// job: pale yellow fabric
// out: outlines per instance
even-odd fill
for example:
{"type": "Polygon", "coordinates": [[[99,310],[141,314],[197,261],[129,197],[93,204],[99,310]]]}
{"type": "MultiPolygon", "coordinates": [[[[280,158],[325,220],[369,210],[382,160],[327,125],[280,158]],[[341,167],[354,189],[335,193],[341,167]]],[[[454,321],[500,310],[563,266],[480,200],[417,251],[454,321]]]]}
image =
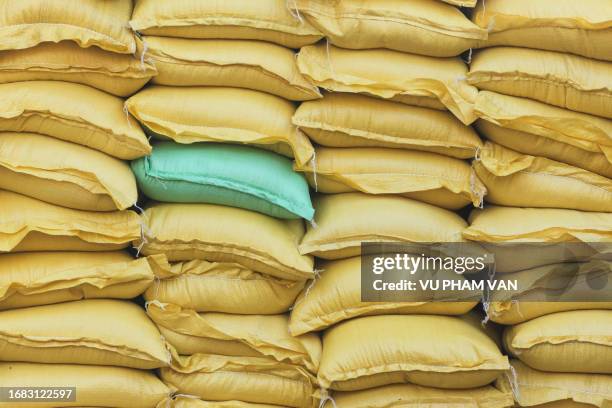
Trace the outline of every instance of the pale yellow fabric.
{"type": "MultiPolygon", "coordinates": [[[[541,372],[530,368],[518,360],[511,360],[511,364],[516,372],[516,384],[518,388],[515,394],[518,406],[528,407],[565,408],[576,408],[589,407],[608,408],[612,403],[612,376],[608,375],[592,374],[560,373],[541,372]]],[[[499,379],[496,385],[504,392],[512,392],[512,385],[509,378],[505,376],[499,379]]]]}
{"type": "Polygon", "coordinates": [[[124,112],[122,99],[85,85],[56,81],[30,81],[23,82],[0,84],[0,92],[3,96],[0,100],[0,131],[31,132],[42,134],[86,146],[122,159],[133,159],[150,154],[151,148],[138,122],[124,112]]]}
{"type": "Polygon", "coordinates": [[[128,208],[136,203],[138,194],[135,178],[128,164],[98,151],[80,145],[41,135],[29,133],[0,133],[0,188],[16,192],[54,204],[76,209],[94,211],[110,211],[128,208]]]}
{"type": "Polygon", "coordinates": [[[178,395],[177,397],[173,398],[168,408],[279,408],[279,405],[249,403],[235,400],[229,401],[206,401],[190,396],[182,396],[178,395]]]}
{"type": "Polygon", "coordinates": [[[0,189],[0,251],[77,251],[84,250],[105,251],[124,248],[132,241],[140,237],[140,221],[138,215],[131,211],[117,211],[108,213],[83,211],[65,208],[50,204],[15,193],[6,191],[0,189]]]}
{"type": "Polygon", "coordinates": [[[326,331],[323,340],[323,351],[318,377],[321,387],[342,391],[365,389],[389,384],[410,382],[419,385],[439,388],[462,389],[480,387],[488,384],[509,367],[507,357],[503,356],[495,343],[482,329],[457,317],[425,315],[388,315],[361,317],[343,322],[326,331]]]}
{"type": "Polygon", "coordinates": [[[459,158],[472,158],[483,143],[472,128],[464,125],[450,113],[373,98],[361,95],[341,93],[327,93],[323,99],[302,103],[293,116],[293,123],[306,133],[317,144],[330,147],[376,147],[405,148],[432,152],[459,158]]]}
{"type": "Polygon", "coordinates": [[[147,260],[146,258],[134,259],[126,252],[54,252],[7,254],[0,255],[0,309],[7,309],[40,305],[90,298],[121,298],[128,299],[136,297],[145,291],[154,279],[152,267],[149,262],[155,263],[155,260],[147,260]]]}
{"type": "Polygon", "coordinates": [[[303,167],[296,163],[295,170],[305,172],[312,188],[323,193],[339,193],[357,191],[378,195],[385,194],[398,194],[448,209],[458,209],[471,203],[478,207],[487,191],[467,162],[453,158],[433,153],[402,149],[370,148],[329,148],[321,147],[316,149],[316,158],[303,167]]]}
{"type": "Polygon", "coordinates": [[[612,118],[612,63],[573,55],[549,51],[504,47],[496,47],[477,52],[472,61],[467,78],[469,83],[481,89],[532,99],[571,110],[612,118]]]}
{"type": "Polygon", "coordinates": [[[612,61],[612,43],[609,38],[612,33],[612,9],[608,0],[587,0],[583,1],[567,0],[540,0],[536,2],[529,0],[489,0],[479,3],[474,11],[472,19],[478,26],[489,29],[488,41],[482,42],[480,46],[493,46],[504,45],[557,51],[582,55],[591,58],[612,61]]]}
{"type": "Polygon", "coordinates": [[[361,257],[354,257],[345,259],[321,263],[318,268],[322,270],[319,278],[300,295],[292,309],[289,329],[293,335],[299,335],[313,331],[318,331],[344,320],[363,315],[392,314],[404,314],[461,315],[470,311],[478,303],[474,301],[456,302],[361,302],[361,257]]]}
{"type": "Polygon", "coordinates": [[[19,361],[49,363],[69,363],[95,365],[110,365],[146,369],[162,367],[170,364],[170,355],[156,326],[150,321],[141,307],[131,302],[105,299],[91,299],[5,311],[0,312],[0,361],[19,361]]]}
{"type": "Polygon", "coordinates": [[[161,85],[178,86],[226,86],[251,89],[269,93],[291,100],[308,100],[320,98],[321,94],[316,87],[298,71],[294,51],[278,45],[261,41],[241,40],[207,40],[153,37],[149,36],[145,38],[148,47],[147,57],[152,59],[160,73],[154,77],[153,83],[161,85]]]}
{"type": "Polygon", "coordinates": [[[502,392],[490,386],[466,390],[449,390],[425,387],[409,384],[394,384],[366,390],[347,392],[334,392],[332,397],[336,405],[329,402],[323,408],[421,408],[425,407],[432,408],[502,408],[514,406],[511,392],[502,392]]]}
{"type": "Polygon", "coordinates": [[[165,139],[169,138],[179,143],[212,142],[219,142],[253,144],[296,159],[297,163],[305,163],[311,159],[314,150],[307,137],[300,132],[291,122],[291,118],[295,111],[295,106],[290,102],[279,97],[261,92],[245,89],[217,87],[177,87],[153,86],[142,91],[130,98],[126,103],[127,108],[141,123],[158,137],[165,139]]]}
{"type": "Polygon", "coordinates": [[[385,99],[391,99],[410,104],[449,110],[465,124],[471,124],[476,118],[473,110],[477,89],[466,82],[468,68],[460,58],[436,58],[383,49],[361,50],[348,50],[324,44],[303,47],[297,57],[298,66],[301,72],[318,86],[332,91],[367,94],[385,99]]]}
{"type": "Polygon", "coordinates": [[[82,47],[96,46],[109,51],[126,54],[130,54],[136,52],[136,45],[133,34],[127,25],[132,12],[132,2],[117,0],[63,0],[50,2],[43,0],[1,0],[0,7],[3,11],[0,17],[0,50],[8,50],[29,48],[43,42],[58,42],[64,40],[74,41],[82,47]]]}
{"type": "Polygon", "coordinates": [[[47,80],[73,82],[88,85],[118,96],[129,96],[144,86],[157,72],[154,66],[148,62],[148,58],[141,63],[140,59],[134,55],[114,53],[102,50],[97,47],[83,48],[73,42],[63,41],[59,43],[43,43],[31,48],[23,50],[12,50],[0,52],[0,83],[40,80],[47,80]]]}
{"type": "Polygon", "coordinates": [[[262,214],[238,208],[205,204],[156,204],[146,210],[142,216],[142,222],[146,225],[144,243],[136,242],[135,246],[142,245],[142,253],[146,255],[164,253],[170,261],[182,261],[196,259],[203,259],[215,262],[234,262],[252,270],[283,279],[296,280],[304,280],[313,276],[313,261],[311,257],[299,254],[297,246],[304,234],[304,227],[301,220],[281,220],[262,214]]]}
{"type": "Polygon", "coordinates": [[[507,328],[504,333],[504,344],[508,352],[532,368],[542,371],[553,372],[595,373],[612,374],[612,310],[579,310],[555,313],[547,315],[507,328]]]}
{"type": "Polygon", "coordinates": [[[209,262],[202,260],[193,260],[167,265],[154,271],[159,279],[144,293],[146,301],[157,300],[163,303],[172,303],[182,307],[200,312],[216,312],[240,314],[278,314],[287,312],[304,286],[305,282],[284,280],[255,272],[238,264],[209,262]]]}
{"type": "Polygon", "coordinates": [[[176,1],[168,2],[164,0],[136,0],[131,22],[132,28],[145,34],[169,37],[195,38],[248,39],[272,42],[292,48],[298,48],[317,41],[322,37],[321,33],[302,19],[297,18],[295,8],[284,0],[225,0],[221,2],[203,2],[198,0],[176,1]]]}
{"type": "Polygon", "coordinates": [[[477,0],[440,0],[445,3],[463,7],[475,7],[477,2],[477,0]]]}
{"type": "Polygon", "coordinates": [[[376,196],[360,193],[345,193],[329,195],[320,194],[314,198],[315,216],[316,226],[309,226],[298,248],[302,254],[311,254],[317,257],[327,259],[340,259],[359,255],[361,242],[458,242],[463,241],[461,234],[467,225],[465,221],[455,213],[407,198],[389,195],[376,196]]]}
{"type": "Polygon", "coordinates": [[[608,160],[604,154],[588,151],[574,145],[562,142],[554,139],[499,126],[485,120],[479,120],[474,124],[483,136],[496,143],[525,154],[545,157],[560,162],[584,169],[608,178],[612,178],[612,163],[608,160]]]}
{"type": "MultiPolygon", "coordinates": [[[[153,372],[120,367],[84,365],[24,363],[18,362],[2,362],[0,366],[0,382],[3,387],[50,387],[63,388],[68,386],[77,387],[76,402],[61,402],[61,407],[95,407],[110,406],[118,408],[152,408],[169,396],[172,390],[156,377],[153,372]]],[[[0,402],[0,407],[6,408],[29,407],[54,408],[59,402],[37,401],[32,403],[0,402]]]]}
{"type": "Polygon", "coordinates": [[[612,212],[612,180],[579,168],[545,158],[521,154],[496,144],[487,142],[480,152],[478,159],[472,163],[478,177],[487,188],[487,194],[485,200],[493,204],[520,207],[566,208],[587,211],[612,212]]]}
{"type": "MultiPolygon", "coordinates": [[[[157,325],[171,331],[205,341],[209,339],[217,341],[217,347],[203,348],[199,353],[223,355],[233,355],[226,353],[224,342],[231,346],[233,342],[246,347],[251,352],[246,356],[269,356],[278,361],[305,366],[311,372],[316,373],[319,364],[321,352],[321,341],[317,334],[310,334],[294,337],[289,333],[289,319],[287,315],[241,315],[217,313],[198,313],[192,310],[168,303],[150,302],[147,306],[147,314],[157,325]]],[[[180,349],[180,344],[176,345],[172,343],[180,354],[184,354],[180,349]]]]}
{"type": "Polygon", "coordinates": [[[238,399],[245,402],[278,405],[283,407],[308,408],[315,408],[319,404],[313,396],[317,387],[315,378],[304,367],[278,362],[271,358],[261,357],[236,357],[198,354],[189,358],[189,369],[183,369],[176,367],[160,369],[160,376],[165,383],[178,389],[179,393],[193,395],[213,401],[226,401],[238,399]]]}
{"type": "Polygon", "coordinates": [[[473,24],[458,8],[438,2],[426,0],[413,0],[409,2],[398,0],[383,0],[373,1],[351,0],[297,0],[296,3],[305,19],[324,34],[331,43],[341,48],[360,49],[385,48],[400,51],[436,57],[447,57],[456,56],[477,45],[477,40],[486,40],[488,31],[473,24]]]}

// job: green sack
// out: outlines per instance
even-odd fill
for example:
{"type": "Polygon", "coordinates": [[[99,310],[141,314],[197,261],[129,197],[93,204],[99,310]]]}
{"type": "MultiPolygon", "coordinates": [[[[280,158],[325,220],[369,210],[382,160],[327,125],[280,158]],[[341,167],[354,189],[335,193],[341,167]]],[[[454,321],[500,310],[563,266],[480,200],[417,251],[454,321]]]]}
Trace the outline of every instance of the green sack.
{"type": "Polygon", "coordinates": [[[280,218],[302,218],[312,220],[314,212],[310,198],[308,185],[302,174],[294,172],[290,160],[273,152],[242,145],[208,143],[178,144],[171,142],[163,142],[154,145],[152,155],[133,161],[131,165],[139,186],[143,193],[152,199],[163,202],[198,203],[209,203],[244,208],[280,218]]]}

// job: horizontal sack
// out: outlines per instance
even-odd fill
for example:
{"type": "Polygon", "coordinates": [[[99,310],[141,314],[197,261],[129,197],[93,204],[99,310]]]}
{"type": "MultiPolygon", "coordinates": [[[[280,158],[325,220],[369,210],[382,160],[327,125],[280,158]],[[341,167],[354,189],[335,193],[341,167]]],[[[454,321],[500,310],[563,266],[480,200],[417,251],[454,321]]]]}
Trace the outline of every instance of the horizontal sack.
{"type": "Polygon", "coordinates": [[[601,212],[612,212],[612,180],[579,168],[545,158],[521,154],[496,144],[487,142],[477,158],[472,164],[478,177],[487,188],[487,194],[485,200],[493,204],[518,207],[561,208],[601,212]]]}
{"type": "Polygon", "coordinates": [[[529,0],[514,0],[509,2],[504,0],[493,0],[479,3],[474,11],[472,19],[478,26],[489,29],[488,39],[480,44],[481,47],[496,46],[502,45],[549,50],[581,55],[591,58],[612,61],[612,44],[609,40],[612,33],[612,10],[607,0],[588,0],[577,3],[573,0],[541,0],[536,3],[529,0]]]}
{"type": "Polygon", "coordinates": [[[463,124],[450,113],[355,94],[341,93],[326,93],[323,99],[305,102],[300,105],[294,115],[292,120],[310,139],[320,145],[330,147],[384,147],[428,151],[458,158],[472,158],[483,143],[472,128],[463,124]]]}
{"type": "Polygon", "coordinates": [[[276,43],[291,48],[297,48],[317,42],[323,35],[317,30],[298,16],[295,10],[283,0],[267,0],[254,2],[247,0],[226,0],[219,4],[203,3],[197,0],[176,1],[169,4],[163,0],[137,0],[130,25],[135,30],[147,35],[156,35],[165,37],[235,39],[261,40],[276,43]]]}
{"type": "Polygon", "coordinates": [[[226,86],[250,89],[270,93],[291,100],[301,101],[320,98],[321,94],[314,85],[299,73],[293,51],[282,46],[262,41],[240,40],[222,40],[214,39],[204,40],[147,36],[145,40],[147,45],[147,57],[153,61],[159,73],[153,79],[153,84],[172,86],[226,86]]]}
{"type": "Polygon", "coordinates": [[[279,97],[261,92],[245,89],[217,87],[176,87],[152,86],[127,99],[126,107],[145,127],[149,133],[160,139],[170,139],[178,143],[187,144],[198,142],[218,142],[253,145],[276,152],[291,158],[302,164],[310,160],[314,154],[314,150],[309,140],[291,122],[291,118],[295,111],[295,106],[290,102],[279,97]]]}
{"type": "Polygon", "coordinates": [[[360,193],[342,193],[344,194],[317,195],[314,201],[316,210],[315,227],[310,225],[298,248],[302,254],[310,254],[323,259],[338,259],[359,256],[362,242],[387,242],[391,241],[415,243],[422,242],[430,243],[459,242],[463,240],[461,235],[467,224],[461,217],[450,211],[403,197],[390,195],[377,196],[360,193]]]}
{"type": "Polygon", "coordinates": [[[0,21],[0,50],[10,50],[30,48],[44,42],[59,42],[65,40],[72,41],[84,48],[95,46],[111,52],[123,54],[133,54],[136,50],[136,44],[134,36],[128,25],[132,10],[132,2],[117,0],[61,0],[50,3],[43,0],[26,0],[18,1],[4,0],[0,3],[4,11],[0,21]]]}
{"type": "Polygon", "coordinates": [[[188,395],[179,395],[174,396],[168,404],[167,408],[278,408],[278,405],[251,403],[236,400],[224,401],[205,401],[194,396],[188,395]]]}
{"type": "Polygon", "coordinates": [[[305,173],[311,186],[317,191],[323,193],[341,193],[357,191],[375,195],[396,194],[448,209],[458,209],[471,204],[481,206],[486,190],[468,163],[461,160],[433,153],[408,150],[377,148],[329,148],[321,147],[316,149],[316,159],[303,166],[295,164],[295,169],[305,173]]]}
{"type": "Polygon", "coordinates": [[[138,296],[148,288],[154,279],[153,269],[157,269],[157,259],[153,257],[134,259],[126,252],[37,252],[0,255],[0,310],[49,304],[92,298],[111,298],[130,299],[138,296]]]}
{"type": "Polygon", "coordinates": [[[147,304],[147,314],[155,322],[166,339],[180,355],[201,354],[210,354],[234,356],[267,356],[279,361],[303,366],[315,374],[318,368],[321,352],[321,342],[317,334],[309,334],[293,337],[288,330],[289,318],[285,315],[239,315],[219,313],[201,313],[175,305],[153,301],[147,304]]]}
{"type": "Polygon", "coordinates": [[[0,83],[41,80],[62,81],[88,85],[117,96],[126,97],[141,89],[157,72],[155,66],[148,62],[149,58],[141,60],[137,56],[129,54],[118,54],[102,50],[96,47],[82,48],[78,44],[68,41],[64,41],[57,43],[43,43],[31,48],[23,50],[9,50],[0,52],[0,83]]]}
{"type": "Polygon", "coordinates": [[[467,78],[469,83],[479,88],[504,94],[532,99],[571,110],[601,116],[612,119],[612,62],[594,60],[583,57],[547,51],[504,47],[496,47],[478,52],[472,60],[467,78]]]}
{"type": "Polygon", "coordinates": [[[364,49],[383,48],[436,57],[447,57],[456,56],[477,45],[478,40],[486,40],[488,31],[475,25],[456,7],[433,1],[419,0],[408,3],[394,0],[384,0],[371,3],[355,0],[298,0],[296,4],[305,20],[321,31],[331,43],[339,47],[353,49],[364,49]]]}
{"type": "Polygon", "coordinates": [[[138,194],[136,180],[128,165],[122,161],[95,150],[80,145],[49,137],[32,133],[0,133],[0,188],[18,193],[47,202],[69,208],[92,211],[110,211],[127,209],[136,203],[138,194]]]}
{"type": "Polygon", "coordinates": [[[476,323],[456,317],[425,315],[387,315],[363,317],[346,321],[326,331],[323,338],[323,351],[318,376],[320,387],[341,391],[353,391],[372,388],[397,383],[411,383],[422,386],[449,389],[466,389],[484,386],[494,381],[500,374],[509,369],[508,358],[502,354],[494,340],[476,323]]]}
{"type": "Polygon", "coordinates": [[[134,159],[151,153],[151,147],[138,123],[124,111],[122,99],[85,85],[56,81],[29,81],[23,82],[0,84],[0,94],[4,95],[0,102],[0,131],[31,132],[53,137],[85,146],[121,159],[134,159]]]}
{"type": "Polygon", "coordinates": [[[189,369],[183,369],[176,367],[160,369],[161,380],[168,385],[177,389],[180,394],[187,394],[211,401],[229,401],[236,400],[249,403],[267,404],[295,408],[318,408],[318,401],[315,396],[318,388],[315,377],[303,367],[279,362],[271,358],[261,357],[237,357],[201,354],[190,357],[189,369]]]}
{"type": "Polygon", "coordinates": [[[309,194],[309,187],[303,175],[293,171],[292,162],[287,158],[275,153],[252,147],[213,143],[201,143],[186,145],[169,142],[155,144],[152,154],[133,162],[131,166],[142,192],[150,198],[161,202],[208,203],[243,208],[276,217],[292,219],[299,218],[312,219],[314,213],[309,194]]]}
{"type": "Polygon", "coordinates": [[[155,325],[149,319],[141,307],[131,302],[105,299],[92,299],[78,301],[10,310],[0,312],[0,361],[18,361],[44,363],[58,363],[119,366],[143,369],[159,368],[170,365],[170,355],[165,343],[155,325]]]}
{"type": "Polygon", "coordinates": [[[144,255],[165,254],[170,261],[186,261],[196,259],[203,259],[207,261],[237,263],[256,272],[267,274],[278,278],[298,281],[309,279],[314,275],[312,257],[300,255],[297,246],[305,233],[302,220],[282,220],[258,213],[238,208],[206,204],[155,204],[144,211],[141,217],[145,228],[144,240],[138,240],[133,243],[144,255]]]}
{"type": "Polygon", "coordinates": [[[0,252],[12,251],[17,252],[44,251],[106,251],[126,248],[130,242],[138,238],[141,234],[140,218],[134,211],[95,212],[76,210],[62,207],[47,203],[12,192],[0,190],[0,252]]]}
{"type": "Polygon", "coordinates": [[[224,263],[208,262],[201,259],[171,264],[165,263],[153,271],[158,279],[149,288],[144,295],[146,301],[158,301],[162,303],[171,303],[186,309],[192,309],[198,312],[216,312],[238,314],[279,314],[287,312],[292,306],[297,296],[304,286],[305,281],[289,281],[258,273],[235,263],[224,263]]]}
{"type": "Polygon", "coordinates": [[[292,335],[299,335],[313,331],[318,331],[345,320],[362,315],[401,314],[452,315],[463,315],[476,306],[477,302],[473,301],[457,302],[444,301],[436,302],[415,301],[411,302],[361,302],[361,257],[354,257],[345,259],[321,263],[319,267],[322,271],[319,277],[298,297],[292,310],[289,326],[292,335]]]}
{"type": "Polygon", "coordinates": [[[504,332],[504,345],[508,352],[531,368],[546,372],[591,373],[612,374],[612,310],[579,310],[555,313],[539,317],[530,321],[506,328],[504,332]]]}
{"type": "MultiPolygon", "coordinates": [[[[0,382],[4,387],[17,388],[25,387],[32,388],[40,387],[61,390],[67,387],[75,387],[76,397],[75,402],[61,402],[62,406],[101,407],[112,406],[118,408],[149,408],[154,407],[169,397],[173,390],[167,386],[151,372],[147,371],[120,367],[71,364],[47,364],[14,362],[0,363],[0,382]]],[[[31,407],[52,408],[57,407],[58,401],[50,401],[38,400],[33,403],[12,401],[8,402],[0,402],[0,407],[5,408],[31,407]]]]}
{"type": "Polygon", "coordinates": [[[477,2],[477,0],[438,0],[445,3],[450,4],[457,6],[464,7],[468,7],[472,8],[476,6],[477,2]]]}
{"type": "Polygon", "coordinates": [[[471,124],[476,118],[472,110],[478,90],[466,82],[468,68],[460,58],[448,58],[442,59],[382,49],[360,50],[348,50],[323,44],[303,47],[296,58],[300,72],[320,87],[334,92],[360,93],[413,105],[445,110],[449,110],[465,124],[471,124]]]}

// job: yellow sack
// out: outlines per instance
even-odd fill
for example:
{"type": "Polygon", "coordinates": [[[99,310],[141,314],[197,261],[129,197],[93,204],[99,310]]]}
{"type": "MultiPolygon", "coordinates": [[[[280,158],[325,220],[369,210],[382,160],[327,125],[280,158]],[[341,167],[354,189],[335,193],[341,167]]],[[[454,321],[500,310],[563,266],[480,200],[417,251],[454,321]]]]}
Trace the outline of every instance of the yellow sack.
{"type": "Polygon", "coordinates": [[[179,394],[172,398],[172,400],[167,408],[279,408],[279,406],[277,405],[250,403],[235,400],[229,401],[206,401],[190,396],[182,396],[179,394]]]}
{"type": "Polygon", "coordinates": [[[377,147],[404,148],[432,152],[459,158],[472,158],[483,143],[472,128],[464,125],[448,112],[443,112],[354,94],[336,93],[327,93],[323,99],[302,103],[293,116],[293,123],[306,133],[317,144],[330,147],[377,147]]]}
{"type": "Polygon", "coordinates": [[[467,225],[465,221],[455,213],[424,203],[402,197],[389,195],[377,196],[360,193],[343,193],[345,194],[317,195],[314,200],[316,227],[310,226],[299,247],[301,254],[311,254],[322,259],[340,259],[359,255],[361,242],[456,242],[463,241],[461,234],[467,225]]]}
{"type": "Polygon", "coordinates": [[[253,144],[289,157],[295,157],[296,162],[303,164],[311,159],[314,150],[309,140],[291,122],[291,118],[295,111],[295,106],[290,102],[279,97],[261,92],[244,89],[216,87],[175,87],[155,86],[145,89],[132,97],[125,103],[128,109],[154,136],[164,139],[171,139],[178,143],[219,142],[253,144]]]}
{"type": "Polygon", "coordinates": [[[445,3],[450,4],[457,6],[464,7],[475,7],[477,2],[477,0],[439,0],[445,3]]]}
{"type": "Polygon", "coordinates": [[[164,0],[137,0],[130,24],[133,29],[148,35],[157,35],[167,37],[198,38],[247,39],[273,42],[291,48],[299,48],[305,45],[314,43],[322,38],[322,34],[302,19],[297,17],[296,12],[285,0],[225,0],[219,3],[202,2],[198,0],[175,1],[168,3],[164,0]]]}
{"type": "Polygon", "coordinates": [[[542,371],[551,372],[597,373],[612,374],[612,310],[579,310],[555,313],[547,315],[507,328],[504,333],[504,344],[507,351],[532,368],[542,371]]]}
{"type": "Polygon", "coordinates": [[[28,251],[105,251],[119,249],[127,247],[129,243],[140,236],[140,221],[138,215],[131,211],[118,211],[106,213],[81,211],[57,206],[11,192],[0,190],[0,252],[11,251],[19,252],[28,251]]]}
{"type": "Polygon", "coordinates": [[[481,43],[481,46],[493,46],[504,45],[557,51],[582,55],[587,57],[612,61],[612,43],[609,38],[612,33],[612,11],[608,0],[587,0],[578,2],[574,0],[540,0],[536,2],[529,0],[488,0],[479,3],[473,14],[473,20],[478,26],[489,29],[488,41],[481,43]]]}
{"type": "Polygon", "coordinates": [[[0,361],[17,361],[51,363],[69,363],[95,365],[113,365],[144,369],[157,368],[170,365],[170,355],[158,330],[140,307],[132,302],[102,299],[91,299],[78,301],[10,310],[0,312],[0,361]]]}
{"type": "Polygon", "coordinates": [[[394,0],[385,0],[373,2],[366,2],[359,0],[297,0],[296,4],[305,19],[324,34],[331,43],[339,47],[353,49],[365,49],[382,48],[436,57],[449,57],[456,56],[477,45],[478,41],[487,39],[487,31],[473,24],[458,8],[438,2],[426,0],[414,0],[409,2],[394,0]]]}
{"type": "Polygon", "coordinates": [[[154,277],[152,269],[156,267],[156,260],[144,258],[134,259],[126,252],[100,252],[96,253],[74,252],[39,252],[0,255],[0,310],[49,304],[91,298],[119,298],[130,299],[138,296],[146,290],[152,282],[154,277]]]}
{"type": "Polygon", "coordinates": [[[513,392],[513,386],[517,387],[515,397],[519,406],[524,407],[540,406],[550,408],[586,408],[591,407],[608,408],[612,402],[612,376],[595,374],[557,373],[543,372],[534,370],[517,360],[511,360],[511,364],[516,372],[516,381],[513,385],[507,377],[500,377],[496,385],[501,390],[508,393],[513,392]]]}
{"type": "Polygon", "coordinates": [[[376,195],[385,194],[397,194],[448,209],[459,209],[471,203],[479,207],[486,192],[484,185],[478,180],[472,168],[467,162],[433,153],[408,150],[377,148],[327,148],[321,147],[316,149],[316,159],[302,166],[296,163],[294,169],[305,173],[310,184],[316,191],[324,193],[340,193],[358,191],[376,195]]]}
{"type": "MultiPolygon", "coordinates": [[[[184,335],[190,340],[186,342],[186,347],[200,346],[196,353],[223,355],[233,355],[232,346],[241,346],[250,352],[245,356],[269,356],[280,362],[305,366],[310,372],[317,373],[321,352],[321,342],[317,334],[308,334],[297,337],[291,336],[288,328],[289,320],[287,315],[239,315],[216,313],[200,313],[171,304],[156,302],[148,302],[147,307],[148,316],[162,329],[162,334],[169,331],[178,334],[184,335]]],[[[174,346],[179,354],[189,354],[182,349],[179,335],[179,343],[174,343],[169,339],[170,344],[174,346]]]]}
{"type": "Polygon", "coordinates": [[[462,389],[485,386],[509,368],[507,357],[503,356],[495,342],[477,325],[456,317],[424,315],[388,315],[361,317],[343,322],[326,331],[323,340],[323,351],[318,376],[320,387],[342,391],[351,391],[371,388],[390,384],[407,382],[428,387],[462,389]]]}
{"type": "Polygon", "coordinates": [[[50,203],[76,209],[94,211],[111,211],[128,208],[135,204],[138,196],[135,178],[128,164],[98,151],[76,144],[32,133],[0,133],[0,188],[12,191],[50,203]]]}
{"type": "Polygon", "coordinates": [[[344,320],[363,315],[396,314],[462,315],[470,311],[478,302],[473,301],[455,302],[361,302],[361,257],[354,257],[346,259],[321,263],[318,268],[322,269],[321,277],[316,279],[312,285],[302,293],[293,306],[289,326],[292,335],[299,335],[313,331],[318,331],[344,320]]]}
{"type": "Polygon", "coordinates": [[[148,46],[147,57],[153,60],[159,73],[153,80],[154,84],[176,86],[225,86],[252,89],[273,94],[287,99],[296,101],[316,99],[322,97],[317,87],[301,75],[297,67],[294,51],[284,47],[266,42],[243,40],[206,40],[152,37],[145,37],[148,46]]]}
{"type": "Polygon", "coordinates": [[[342,92],[361,93],[409,104],[439,109],[448,109],[465,124],[471,124],[476,118],[472,110],[478,90],[467,83],[466,76],[468,69],[464,62],[458,58],[447,58],[443,59],[404,53],[396,51],[380,49],[362,50],[348,50],[323,44],[303,47],[299,53],[297,59],[299,70],[317,85],[328,90],[342,92]]]}
{"type": "MultiPolygon", "coordinates": [[[[54,364],[43,364],[11,362],[0,364],[0,383],[4,387],[37,387],[61,389],[67,387],[76,387],[76,402],[61,402],[61,407],[105,407],[112,406],[118,408],[149,408],[154,407],[168,397],[172,391],[151,372],[121,367],[82,365],[54,364]]],[[[58,406],[58,402],[50,402],[42,400],[31,402],[18,403],[13,401],[9,402],[0,402],[0,407],[7,408],[30,407],[53,408],[58,406]]]]}
{"type": "Polygon", "coordinates": [[[58,43],[43,43],[25,50],[12,50],[0,52],[0,83],[40,80],[66,81],[88,85],[117,96],[129,96],[144,86],[157,72],[155,66],[130,54],[118,54],[102,50],[97,47],[82,48],[74,42],[64,41],[58,43]]]}
{"type": "Polygon", "coordinates": [[[317,389],[316,380],[304,367],[278,362],[271,358],[261,357],[234,357],[198,354],[189,358],[191,363],[189,369],[182,369],[178,367],[160,369],[160,377],[167,385],[177,388],[180,394],[186,394],[200,397],[209,401],[226,401],[237,400],[245,402],[278,405],[284,407],[307,408],[314,408],[318,406],[318,402],[314,396],[317,389]]]}
{"type": "Polygon", "coordinates": [[[590,59],[583,57],[547,51],[502,47],[497,47],[478,52],[471,62],[467,78],[469,83],[481,89],[532,99],[571,110],[612,118],[612,63],[590,59]]]}
{"type": "Polygon", "coordinates": [[[255,272],[238,264],[209,262],[202,260],[192,260],[169,265],[165,264],[153,271],[159,279],[147,290],[144,296],[147,301],[156,300],[163,303],[170,303],[200,312],[216,312],[240,314],[278,314],[287,312],[293,305],[297,296],[304,286],[305,281],[294,281],[284,280],[255,272]]]}
{"type": "Polygon", "coordinates": [[[22,0],[16,1],[2,0],[1,4],[3,11],[0,21],[0,50],[8,50],[29,48],[44,42],[56,42],[67,40],[75,42],[82,47],[96,46],[109,51],[125,54],[133,54],[136,50],[136,45],[133,34],[128,25],[132,10],[132,2],[119,0],[63,0],[50,2],[42,0],[22,0]]]}
{"type": "Polygon", "coordinates": [[[151,148],[139,124],[123,111],[123,100],[88,86],[56,81],[31,81],[24,82],[0,84],[0,92],[3,96],[0,100],[0,131],[30,132],[42,134],[86,146],[103,152],[121,159],[134,159],[151,153],[151,148]]]}
{"type": "Polygon", "coordinates": [[[479,179],[483,182],[487,189],[486,201],[494,204],[519,207],[563,208],[589,211],[612,212],[612,180],[585,170],[541,157],[524,155],[495,144],[487,142],[481,151],[478,159],[472,163],[479,179]]]}
{"type": "Polygon", "coordinates": [[[301,220],[281,220],[262,214],[238,208],[205,204],[156,204],[146,210],[142,216],[145,226],[145,240],[136,242],[134,246],[141,246],[144,255],[165,253],[170,261],[183,261],[195,259],[204,259],[209,261],[237,263],[247,268],[282,279],[297,280],[305,280],[313,276],[313,261],[311,257],[299,254],[297,246],[304,234],[304,227],[301,220]]]}
{"type": "Polygon", "coordinates": [[[389,408],[393,407],[416,408],[428,407],[435,408],[499,408],[512,407],[514,402],[511,391],[502,392],[491,386],[484,387],[467,390],[448,390],[436,388],[423,387],[411,384],[394,384],[365,390],[349,392],[334,392],[332,397],[335,403],[329,402],[321,408],[389,408]]]}

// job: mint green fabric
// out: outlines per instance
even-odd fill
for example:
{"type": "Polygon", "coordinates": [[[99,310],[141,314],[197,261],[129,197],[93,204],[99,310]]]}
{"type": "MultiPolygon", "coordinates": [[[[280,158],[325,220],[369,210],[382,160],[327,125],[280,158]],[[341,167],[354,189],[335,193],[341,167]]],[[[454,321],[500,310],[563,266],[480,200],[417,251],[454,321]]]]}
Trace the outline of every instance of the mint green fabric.
{"type": "Polygon", "coordinates": [[[241,145],[209,143],[181,144],[170,142],[162,142],[154,145],[152,155],[131,162],[131,166],[140,188],[144,194],[155,200],[165,202],[196,203],[209,203],[244,208],[280,218],[302,218],[312,220],[314,212],[310,198],[308,185],[303,175],[294,171],[290,160],[278,154],[257,148],[241,145]]]}

